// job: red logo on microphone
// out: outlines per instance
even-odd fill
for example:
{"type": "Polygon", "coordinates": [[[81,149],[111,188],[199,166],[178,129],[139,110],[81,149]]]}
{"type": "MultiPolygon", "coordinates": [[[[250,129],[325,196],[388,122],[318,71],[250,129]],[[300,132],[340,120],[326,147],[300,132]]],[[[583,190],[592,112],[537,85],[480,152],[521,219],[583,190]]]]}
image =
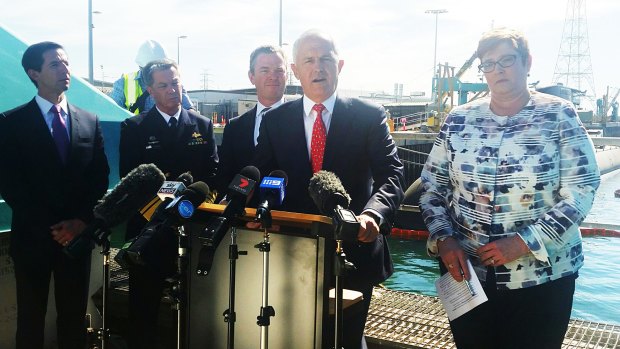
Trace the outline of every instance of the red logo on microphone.
{"type": "Polygon", "coordinates": [[[240,181],[239,186],[240,188],[244,188],[248,186],[249,185],[249,181],[245,178],[241,178],[240,181]]]}

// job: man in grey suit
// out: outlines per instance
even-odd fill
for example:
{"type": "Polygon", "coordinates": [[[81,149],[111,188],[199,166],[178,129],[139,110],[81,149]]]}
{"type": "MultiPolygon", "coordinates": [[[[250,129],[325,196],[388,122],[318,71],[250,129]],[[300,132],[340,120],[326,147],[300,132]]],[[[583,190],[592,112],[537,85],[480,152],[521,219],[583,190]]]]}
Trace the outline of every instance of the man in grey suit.
{"type": "Polygon", "coordinates": [[[281,210],[309,213],[319,212],[308,194],[308,185],[313,173],[322,170],[330,171],[340,178],[351,199],[350,207],[356,214],[361,224],[357,242],[345,242],[344,247],[348,260],[355,264],[357,270],[345,276],[345,288],[361,291],[364,296],[363,311],[344,322],[343,331],[344,348],[349,349],[365,347],[363,332],[373,286],[383,281],[392,274],[393,270],[386,239],[380,233],[380,226],[389,226],[402,199],[403,167],[397,155],[396,146],[389,132],[385,109],[358,99],[339,97],[336,92],[338,77],[344,63],[339,57],[334,42],[329,36],[317,31],[306,31],[296,41],[293,48],[294,63],[290,66],[303,87],[304,95],[301,99],[286,103],[267,114],[262,121],[254,163],[262,173],[268,173],[272,170],[284,170],[288,175],[287,194],[281,210]]]}
{"type": "Polygon", "coordinates": [[[85,320],[90,272],[90,256],[73,259],[64,254],[61,250],[93,220],[93,207],[107,190],[109,169],[104,149],[101,128],[97,116],[68,103],[64,92],[69,88],[71,76],[67,56],[62,46],[52,42],[43,42],[29,46],[22,57],[22,67],[37,88],[37,95],[28,103],[0,115],[0,192],[13,211],[10,252],[14,265],[17,292],[17,324],[16,345],[17,349],[41,349],[44,345],[44,329],[50,279],[53,274],[57,317],[57,334],[59,349],[83,349],[86,344],[86,328],[85,320]]]}
{"type": "Polygon", "coordinates": [[[249,164],[253,158],[259,132],[259,128],[263,115],[268,111],[277,107],[283,103],[283,97],[286,86],[287,65],[285,55],[281,48],[268,45],[257,47],[251,54],[248,75],[249,79],[256,88],[258,102],[256,106],[240,116],[230,120],[224,130],[222,144],[219,149],[220,161],[218,171],[218,189],[220,196],[225,194],[229,183],[240,170],[249,164]]]}

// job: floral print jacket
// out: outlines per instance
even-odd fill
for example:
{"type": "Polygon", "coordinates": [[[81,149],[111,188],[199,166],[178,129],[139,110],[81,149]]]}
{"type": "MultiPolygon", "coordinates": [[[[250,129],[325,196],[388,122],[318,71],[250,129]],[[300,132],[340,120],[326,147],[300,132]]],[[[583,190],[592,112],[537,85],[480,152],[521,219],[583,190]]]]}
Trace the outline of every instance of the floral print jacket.
{"type": "Polygon", "coordinates": [[[427,246],[430,255],[437,256],[437,238],[450,236],[455,237],[470,258],[480,280],[485,281],[487,271],[475,254],[477,248],[490,242],[517,234],[529,246],[530,252],[514,261],[495,268],[498,289],[518,289],[541,284],[576,273],[583,264],[582,243],[579,226],[591,208],[600,178],[593,145],[572,104],[555,96],[532,92],[529,103],[515,116],[497,116],[489,109],[490,97],[484,98],[453,109],[444,122],[421,175],[424,191],[420,201],[424,219],[430,233],[427,246]]]}

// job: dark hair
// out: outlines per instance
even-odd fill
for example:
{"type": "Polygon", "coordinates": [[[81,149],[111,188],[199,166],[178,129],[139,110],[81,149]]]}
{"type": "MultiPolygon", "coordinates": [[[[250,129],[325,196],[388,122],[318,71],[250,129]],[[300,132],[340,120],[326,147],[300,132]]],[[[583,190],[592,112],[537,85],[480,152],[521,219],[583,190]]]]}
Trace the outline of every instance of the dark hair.
{"type": "Polygon", "coordinates": [[[253,75],[257,58],[260,54],[279,54],[283,60],[286,68],[287,62],[285,55],[283,51],[280,47],[269,45],[264,45],[257,48],[251,53],[250,58],[250,63],[249,72],[253,75]]]}
{"type": "Polygon", "coordinates": [[[483,34],[483,35],[479,42],[476,53],[478,58],[481,60],[484,55],[502,43],[507,43],[516,50],[521,58],[524,65],[526,64],[530,52],[528,42],[524,35],[521,31],[502,27],[502,28],[493,29],[483,34]]]}
{"type": "MultiPolygon", "coordinates": [[[[54,42],[46,41],[29,46],[25,51],[22,57],[22,66],[29,78],[28,71],[31,69],[39,72],[41,71],[44,60],[43,56],[45,52],[49,50],[64,49],[61,45],[54,42]]],[[[37,84],[34,80],[30,79],[33,83],[37,86],[37,84]]]]}
{"type": "Polygon", "coordinates": [[[178,64],[173,60],[165,58],[167,59],[155,60],[147,63],[142,69],[142,79],[146,86],[152,86],[153,82],[153,73],[156,71],[160,71],[175,68],[180,75],[178,64]]]}

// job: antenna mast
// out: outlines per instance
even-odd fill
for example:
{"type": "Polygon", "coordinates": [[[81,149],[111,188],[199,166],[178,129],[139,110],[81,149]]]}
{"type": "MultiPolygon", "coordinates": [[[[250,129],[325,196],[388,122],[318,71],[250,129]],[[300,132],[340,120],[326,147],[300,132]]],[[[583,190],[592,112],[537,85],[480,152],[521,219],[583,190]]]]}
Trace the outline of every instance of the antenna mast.
{"type": "Polygon", "coordinates": [[[592,103],[595,99],[596,94],[590,54],[587,24],[585,0],[568,0],[561,44],[558,55],[552,81],[555,83],[561,83],[565,86],[577,89],[581,91],[586,91],[585,97],[592,103]]]}

